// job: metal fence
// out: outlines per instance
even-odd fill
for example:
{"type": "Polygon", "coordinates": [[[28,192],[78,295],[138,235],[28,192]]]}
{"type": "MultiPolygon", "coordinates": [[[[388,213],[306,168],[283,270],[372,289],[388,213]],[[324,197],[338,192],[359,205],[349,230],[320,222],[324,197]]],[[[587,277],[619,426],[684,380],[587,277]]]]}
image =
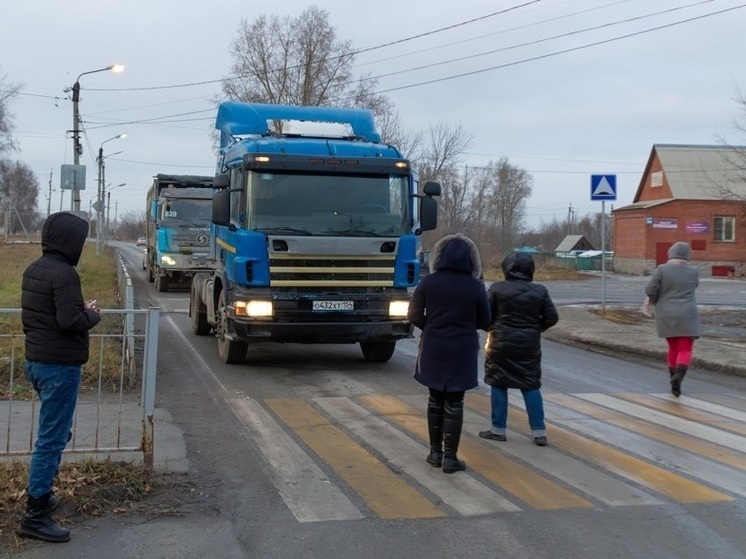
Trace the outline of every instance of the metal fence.
{"type": "MultiPolygon", "coordinates": [[[[153,466],[154,415],[159,308],[135,309],[132,283],[122,260],[118,258],[117,275],[122,309],[101,309],[102,322],[90,332],[90,358],[85,367],[85,382],[78,399],[70,441],[64,455],[103,457],[130,454],[141,455],[143,463],[151,471],[153,466]]],[[[7,426],[0,434],[0,459],[27,458],[31,454],[35,440],[38,399],[25,378],[24,365],[24,337],[20,323],[20,309],[0,309],[0,320],[5,326],[0,333],[0,371],[7,385],[3,387],[6,399],[0,400],[0,417],[7,418],[7,426]]]]}

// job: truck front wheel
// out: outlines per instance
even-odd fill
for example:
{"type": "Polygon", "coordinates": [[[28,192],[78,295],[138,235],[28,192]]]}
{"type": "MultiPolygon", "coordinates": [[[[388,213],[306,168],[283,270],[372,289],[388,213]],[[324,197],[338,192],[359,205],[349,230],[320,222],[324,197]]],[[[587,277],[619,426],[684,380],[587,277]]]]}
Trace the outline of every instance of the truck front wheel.
{"type": "Polygon", "coordinates": [[[384,342],[360,342],[360,346],[365,360],[369,362],[387,362],[392,356],[395,350],[396,341],[386,341],[384,342]]]}
{"type": "Polygon", "coordinates": [[[193,333],[201,336],[209,334],[211,327],[207,320],[206,312],[200,312],[199,296],[193,284],[191,291],[190,298],[190,307],[189,312],[191,320],[191,325],[193,333]]]}
{"type": "Polygon", "coordinates": [[[218,343],[218,350],[220,359],[226,364],[236,364],[245,361],[248,346],[247,342],[232,340],[228,338],[228,329],[227,306],[225,299],[225,292],[221,290],[218,303],[218,315],[217,320],[216,335],[218,343]]]}
{"type": "Polygon", "coordinates": [[[164,274],[156,273],[154,282],[156,290],[160,292],[167,292],[169,289],[169,277],[164,274]]]}

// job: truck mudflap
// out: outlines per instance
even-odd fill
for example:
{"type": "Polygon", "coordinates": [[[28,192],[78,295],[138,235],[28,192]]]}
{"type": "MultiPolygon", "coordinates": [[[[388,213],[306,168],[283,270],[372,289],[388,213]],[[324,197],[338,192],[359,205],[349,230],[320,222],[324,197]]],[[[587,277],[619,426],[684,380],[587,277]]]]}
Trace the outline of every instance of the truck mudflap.
{"type": "Polygon", "coordinates": [[[394,341],[413,337],[413,326],[407,320],[357,323],[353,322],[296,322],[288,323],[248,321],[232,320],[234,338],[249,341],[268,341],[284,343],[345,343],[394,341]]]}

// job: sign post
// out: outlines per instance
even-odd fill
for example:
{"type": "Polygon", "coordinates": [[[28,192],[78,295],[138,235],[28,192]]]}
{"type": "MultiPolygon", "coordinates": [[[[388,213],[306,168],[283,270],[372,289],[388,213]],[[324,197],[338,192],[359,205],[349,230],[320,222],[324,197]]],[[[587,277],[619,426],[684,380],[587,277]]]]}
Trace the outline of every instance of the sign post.
{"type": "Polygon", "coordinates": [[[606,299],[606,274],[605,259],[606,248],[605,225],[605,204],[606,200],[615,201],[617,196],[616,187],[616,175],[591,175],[591,201],[596,201],[600,200],[602,204],[601,229],[601,238],[602,242],[601,253],[602,289],[602,313],[605,313],[606,299]]]}

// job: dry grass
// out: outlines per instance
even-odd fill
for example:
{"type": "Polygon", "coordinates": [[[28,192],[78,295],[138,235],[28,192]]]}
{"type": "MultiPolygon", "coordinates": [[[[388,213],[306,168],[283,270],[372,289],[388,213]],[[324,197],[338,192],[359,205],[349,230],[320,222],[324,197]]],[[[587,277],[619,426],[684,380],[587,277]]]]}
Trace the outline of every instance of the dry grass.
{"type": "MultiPolygon", "coordinates": [[[[589,274],[583,274],[579,273],[575,270],[560,266],[552,265],[537,265],[534,274],[534,282],[555,281],[582,280],[590,278],[589,274]]],[[[504,279],[504,275],[501,269],[493,267],[485,270],[485,281],[500,281],[504,279]]]]}
{"type": "MultiPolygon", "coordinates": [[[[113,251],[107,248],[98,256],[94,242],[86,245],[78,268],[84,299],[96,299],[102,308],[119,308],[113,251]]],[[[13,397],[21,399],[31,397],[31,391],[23,373],[23,340],[17,335],[22,333],[20,314],[2,314],[0,318],[0,335],[16,334],[16,338],[0,338],[0,398],[7,398],[9,394],[11,366],[14,371],[13,397]]],[[[22,275],[26,267],[41,255],[41,246],[37,243],[0,243],[0,262],[4,262],[0,269],[0,308],[20,309],[22,275]]],[[[91,360],[83,368],[81,391],[85,391],[98,385],[98,371],[99,356],[102,355],[103,372],[102,384],[117,387],[121,357],[121,345],[118,339],[108,337],[104,342],[103,355],[98,347],[91,347],[91,360]]],[[[122,331],[121,316],[107,315],[96,328],[95,333],[115,334],[122,331]]]]}
{"type": "MultiPolygon", "coordinates": [[[[55,519],[68,527],[78,519],[106,514],[126,514],[133,511],[138,511],[138,503],[153,491],[151,477],[143,467],[123,462],[106,461],[101,462],[89,461],[63,465],[54,487],[61,499],[61,505],[54,515],[55,519]]],[[[0,463],[0,549],[12,549],[21,550],[30,540],[16,536],[15,530],[25,507],[28,467],[24,462],[0,463]]]]}

